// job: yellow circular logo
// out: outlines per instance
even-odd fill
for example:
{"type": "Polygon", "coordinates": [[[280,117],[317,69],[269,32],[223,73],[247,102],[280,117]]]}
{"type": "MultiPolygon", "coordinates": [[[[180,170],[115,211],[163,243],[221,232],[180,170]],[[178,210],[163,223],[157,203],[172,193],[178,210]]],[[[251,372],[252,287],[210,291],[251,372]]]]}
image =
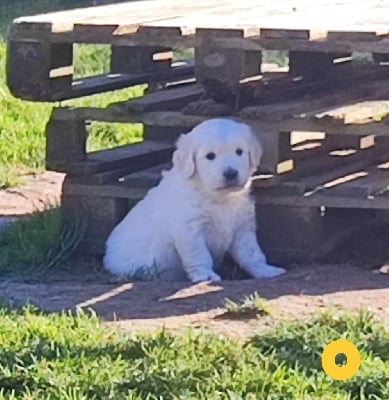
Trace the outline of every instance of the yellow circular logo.
{"type": "Polygon", "coordinates": [[[322,366],[325,373],[335,380],[344,380],[352,378],[356,374],[360,367],[360,354],[356,346],[352,343],[346,340],[340,339],[333,342],[326,346],[322,354],[322,366]],[[335,361],[335,359],[338,354],[344,354],[347,360],[346,364],[342,366],[338,366],[335,361]]]}

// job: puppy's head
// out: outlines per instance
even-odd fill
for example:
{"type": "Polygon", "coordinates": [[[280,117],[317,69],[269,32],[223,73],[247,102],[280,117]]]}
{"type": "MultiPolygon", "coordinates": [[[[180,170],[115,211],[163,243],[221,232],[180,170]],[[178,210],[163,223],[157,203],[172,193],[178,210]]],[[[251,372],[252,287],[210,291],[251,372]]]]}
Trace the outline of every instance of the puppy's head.
{"type": "Polygon", "coordinates": [[[248,125],[227,119],[218,118],[203,122],[188,133],[181,135],[177,142],[177,149],[174,153],[173,158],[174,168],[178,169],[186,179],[197,178],[207,191],[227,190],[234,191],[239,190],[246,185],[250,177],[257,170],[262,154],[262,147],[248,125]]]}

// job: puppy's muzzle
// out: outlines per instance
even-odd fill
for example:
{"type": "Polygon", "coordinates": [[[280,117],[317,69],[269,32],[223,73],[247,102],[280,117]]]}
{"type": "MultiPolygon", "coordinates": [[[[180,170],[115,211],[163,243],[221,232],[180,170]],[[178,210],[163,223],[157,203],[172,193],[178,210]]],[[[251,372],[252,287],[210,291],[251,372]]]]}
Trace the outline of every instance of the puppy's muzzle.
{"type": "Polygon", "coordinates": [[[229,168],[223,172],[223,174],[225,181],[227,185],[231,185],[236,184],[236,183],[238,176],[238,171],[234,169],[230,168],[229,168]]]}

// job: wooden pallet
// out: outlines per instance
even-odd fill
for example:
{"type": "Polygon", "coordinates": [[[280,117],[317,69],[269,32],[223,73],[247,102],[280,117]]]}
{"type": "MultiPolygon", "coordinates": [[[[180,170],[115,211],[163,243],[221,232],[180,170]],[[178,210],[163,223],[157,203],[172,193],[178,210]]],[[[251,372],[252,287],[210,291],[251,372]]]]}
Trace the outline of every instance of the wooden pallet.
{"type": "MultiPolygon", "coordinates": [[[[240,109],[234,117],[254,126],[264,145],[264,158],[253,185],[261,226],[261,240],[273,260],[280,262],[300,260],[329,250],[344,232],[359,223],[372,218],[378,210],[387,210],[389,206],[389,149],[387,116],[389,112],[386,91],[380,89],[388,87],[389,80],[380,71],[375,79],[356,86],[355,82],[367,76],[356,73],[346,86],[331,89],[319,98],[310,99],[305,92],[290,102],[278,103],[270,91],[271,104],[240,109]],[[325,219],[320,213],[323,208],[327,209],[325,219]],[[291,129],[294,123],[298,129],[291,129]],[[370,101],[376,102],[372,108],[370,101]]],[[[106,164],[90,170],[89,155],[79,151],[80,159],[74,162],[68,158],[62,165],[62,170],[72,174],[65,182],[63,200],[65,206],[73,209],[83,207],[96,210],[83,245],[84,251],[101,252],[104,247],[104,240],[114,226],[127,211],[130,204],[142,198],[148,190],[159,182],[162,170],[169,167],[171,145],[179,133],[188,130],[198,123],[213,116],[206,113],[210,110],[206,106],[201,115],[187,114],[188,106],[203,102],[204,88],[195,84],[184,84],[147,95],[142,98],[113,105],[105,109],[59,109],[54,114],[60,126],[66,122],[96,120],[130,122],[143,122],[145,126],[145,145],[151,152],[141,153],[135,145],[108,152],[117,164],[106,164]],[[156,156],[162,149],[165,159],[161,162],[156,156]],[[136,156],[146,161],[143,165],[134,162],[136,156]],[[144,168],[150,159],[156,162],[151,168],[144,168]],[[140,166],[140,170],[133,171],[134,165],[140,166]],[[124,156],[122,160],[118,155],[121,151],[124,156]]],[[[58,153],[63,154],[64,147],[71,142],[72,129],[67,129],[67,137],[61,129],[62,141],[58,153]]],[[[52,159],[52,166],[58,167],[58,160],[52,159]]],[[[280,90],[277,83],[274,90],[280,90]]],[[[276,79],[284,79],[277,75],[276,79]]]]}
{"type": "MultiPolygon", "coordinates": [[[[335,150],[319,157],[316,164],[309,161],[301,162],[296,171],[281,177],[262,174],[257,174],[253,180],[253,189],[258,204],[306,207],[360,208],[373,209],[389,209],[389,145],[360,150],[335,150]],[[336,164],[341,167],[335,169],[336,164]],[[372,160],[367,159],[373,155],[372,160]]],[[[169,162],[133,173],[122,173],[108,179],[102,175],[78,177],[71,179],[72,184],[66,193],[74,195],[86,194],[107,197],[114,197],[135,200],[141,199],[151,187],[155,186],[160,180],[162,171],[170,168],[169,162]]],[[[305,150],[304,156],[317,157],[318,150],[305,150]]]]}
{"type": "Polygon", "coordinates": [[[294,260],[329,249],[344,231],[389,208],[389,141],[388,136],[389,94],[389,30],[388,25],[389,5],[382,1],[340,0],[299,1],[296,6],[285,0],[263,2],[223,0],[153,0],[98,7],[16,19],[10,32],[7,77],[13,95],[31,100],[61,100],[125,87],[140,83],[156,83],[160,89],[140,98],[104,108],[55,109],[47,129],[47,168],[68,173],[63,190],[63,206],[69,213],[82,209],[89,214],[89,226],[82,246],[85,251],[101,254],[107,236],[133,203],[142,198],[148,189],[159,182],[161,170],[170,161],[176,137],[206,119],[218,116],[231,117],[250,124],[263,143],[264,156],[253,185],[261,225],[260,240],[273,261],[294,260]],[[144,142],[120,148],[92,153],[86,153],[87,125],[89,121],[140,123],[144,125],[144,142]],[[111,70],[109,75],[75,80],[73,76],[73,44],[95,43],[111,45],[111,70]],[[285,70],[267,72],[261,56],[263,50],[284,50],[288,51],[289,67],[285,70]],[[194,47],[194,61],[176,66],[172,61],[175,49],[194,47]],[[354,52],[372,53],[374,64],[356,65],[354,52]]]}
{"type": "MultiPolygon", "coordinates": [[[[374,219],[378,212],[389,208],[389,161],[378,164],[378,160],[389,160],[389,147],[385,146],[386,154],[378,152],[374,161],[367,161],[362,151],[350,160],[342,160],[342,168],[335,170],[328,169],[323,164],[313,172],[309,161],[302,163],[294,174],[279,181],[275,178],[259,175],[254,178],[253,191],[257,206],[257,215],[260,222],[259,238],[266,252],[273,262],[282,263],[305,261],[317,258],[331,250],[350,230],[374,219]]],[[[94,212],[90,214],[88,229],[82,244],[82,251],[100,255],[104,250],[104,243],[112,229],[124,216],[128,211],[129,207],[144,197],[148,190],[159,183],[162,171],[170,168],[170,164],[166,163],[134,173],[118,175],[107,180],[107,175],[87,176],[66,179],[63,191],[63,206],[71,211],[83,209],[94,212]]]]}
{"type": "MultiPolygon", "coordinates": [[[[389,67],[381,67],[373,69],[369,68],[354,71],[349,79],[343,79],[341,85],[338,80],[324,87],[321,82],[308,82],[306,87],[299,83],[297,88],[292,85],[280,74],[276,73],[273,80],[271,73],[263,92],[261,86],[256,87],[261,95],[257,100],[261,105],[252,105],[236,110],[205,97],[206,93],[204,88],[197,84],[182,84],[147,95],[142,98],[114,104],[105,109],[85,108],[56,110],[48,129],[47,153],[47,164],[49,168],[73,174],[89,174],[112,168],[113,164],[108,164],[104,167],[98,165],[85,150],[85,124],[89,121],[99,121],[131,123],[143,123],[146,127],[145,139],[172,146],[179,133],[187,131],[202,121],[217,116],[231,116],[250,124],[260,137],[265,149],[261,172],[277,174],[284,173],[294,168],[295,164],[301,162],[291,148],[290,133],[296,131],[325,132],[327,136],[322,147],[325,151],[337,150],[341,147],[359,149],[367,144],[371,137],[385,136],[387,132],[389,109],[389,96],[387,89],[389,82],[389,67]],[[290,101],[279,102],[282,97],[290,101]],[[279,85],[284,81],[284,91],[279,85]]],[[[133,150],[124,158],[125,150],[109,150],[112,158],[117,157],[120,165],[120,158],[125,163],[133,150]]]]}
{"type": "Polygon", "coordinates": [[[291,73],[298,73],[308,61],[314,77],[321,76],[339,68],[333,62],[340,55],[349,55],[356,51],[377,54],[376,60],[385,61],[389,52],[388,23],[389,5],[379,0],[368,1],[342,0],[334,4],[331,0],[305,1],[295,7],[285,0],[255,3],[250,0],[237,1],[227,0],[200,1],[195,3],[184,0],[167,2],[162,1],[131,2],[22,18],[14,20],[9,39],[8,83],[14,96],[31,100],[52,101],[76,97],[124,87],[134,84],[168,80],[190,75],[194,71],[187,67],[171,67],[172,51],[178,47],[196,47],[195,70],[198,82],[204,84],[208,92],[209,80],[215,80],[230,86],[233,93],[241,80],[259,74],[262,50],[289,50],[291,73]],[[111,70],[109,74],[87,80],[73,79],[73,47],[74,43],[95,43],[112,45],[111,70]]]}

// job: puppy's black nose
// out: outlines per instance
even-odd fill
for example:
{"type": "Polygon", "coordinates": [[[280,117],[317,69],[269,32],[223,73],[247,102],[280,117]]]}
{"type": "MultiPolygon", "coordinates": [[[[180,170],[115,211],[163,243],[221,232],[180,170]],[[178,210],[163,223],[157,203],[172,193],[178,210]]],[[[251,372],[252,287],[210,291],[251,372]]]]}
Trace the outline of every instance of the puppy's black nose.
{"type": "Polygon", "coordinates": [[[225,170],[223,174],[226,180],[228,181],[232,181],[236,179],[238,175],[238,171],[234,169],[230,168],[226,170],[225,170]]]}

